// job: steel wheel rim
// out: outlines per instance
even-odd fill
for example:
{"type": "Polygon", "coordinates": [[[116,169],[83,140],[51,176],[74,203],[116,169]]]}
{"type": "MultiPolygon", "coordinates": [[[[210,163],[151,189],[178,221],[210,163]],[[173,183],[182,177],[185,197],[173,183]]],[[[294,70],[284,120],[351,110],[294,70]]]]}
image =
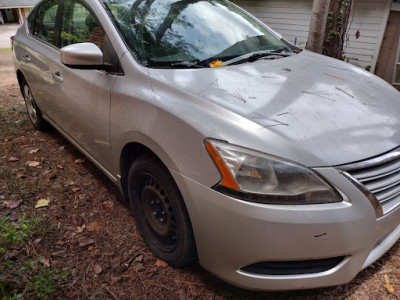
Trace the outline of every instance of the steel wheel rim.
{"type": "Polygon", "coordinates": [[[158,245],[163,251],[168,252],[173,251],[177,245],[177,239],[176,220],[173,209],[168,196],[165,190],[153,176],[146,174],[143,178],[141,186],[141,204],[148,228],[151,232],[158,242],[158,245]]]}
{"type": "Polygon", "coordinates": [[[26,84],[24,87],[24,98],[29,116],[33,123],[36,123],[37,121],[37,113],[34,99],[29,87],[26,84]]]}

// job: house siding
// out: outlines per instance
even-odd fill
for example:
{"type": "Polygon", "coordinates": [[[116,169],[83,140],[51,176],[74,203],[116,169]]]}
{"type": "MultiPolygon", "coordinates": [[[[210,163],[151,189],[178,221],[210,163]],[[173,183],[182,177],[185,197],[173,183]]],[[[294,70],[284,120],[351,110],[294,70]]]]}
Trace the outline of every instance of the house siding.
{"type": "Polygon", "coordinates": [[[281,34],[290,42],[304,48],[306,44],[308,35],[312,8],[312,1],[308,0],[278,1],[264,0],[266,1],[245,1],[241,0],[239,1],[235,1],[236,4],[248,11],[273,29],[281,34]]]}
{"type": "Polygon", "coordinates": [[[348,33],[348,41],[345,45],[345,54],[348,61],[361,67],[369,69],[374,72],[378,56],[390,10],[392,0],[359,0],[354,2],[353,12],[353,16],[350,21],[348,33]],[[357,38],[357,32],[359,32],[359,38],[357,38]]]}
{"type": "MultiPolygon", "coordinates": [[[[347,61],[351,63],[370,70],[374,72],[375,67],[383,37],[392,1],[390,0],[355,0],[350,21],[344,50],[347,61]]],[[[240,0],[234,2],[254,15],[263,22],[281,34],[290,42],[300,47],[305,48],[308,35],[313,0],[306,0],[278,1],[274,0],[252,1],[240,0]]]]}

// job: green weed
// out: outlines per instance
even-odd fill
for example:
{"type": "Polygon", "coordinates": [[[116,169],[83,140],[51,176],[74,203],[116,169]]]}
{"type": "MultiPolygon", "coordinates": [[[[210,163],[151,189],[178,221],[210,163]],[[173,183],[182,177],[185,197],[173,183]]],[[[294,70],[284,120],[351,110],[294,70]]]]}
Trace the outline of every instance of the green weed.
{"type": "Polygon", "coordinates": [[[29,278],[28,286],[35,291],[36,296],[39,298],[45,297],[50,294],[54,293],[57,289],[58,285],[66,279],[68,275],[67,273],[59,269],[52,269],[37,262],[33,261],[28,261],[22,266],[21,270],[29,272],[29,278]]]}
{"type": "Polygon", "coordinates": [[[11,222],[10,217],[0,216],[0,254],[3,254],[7,249],[11,248],[14,244],[24,242],[30,237],[34,236],[40,229],[40,223],[43,219],[40,217],[36,217],[27,219],[25,213],[22,218],[19,222],[15,223],[11,222]]]}
{"type": "Polygon", "coordinates": [[[21,252],[22,245],[35,237],[48,233],[46,226],[42,226],[43,217],[36,216],[29,218],[24,214],[22,218],[17,221],[13,221],[8,217],[4,216],[0,217],[0,290],[1,300],[32,299],[45,298],[59,290],[59,286],[66,280],[68,274],[62,270],[58,269],[53,269],[43,264],[39,259],[35,260],[28,258],[25,260],[20,258],[17,262],[7,259],[7,251],[18,249],[21,252]]]}

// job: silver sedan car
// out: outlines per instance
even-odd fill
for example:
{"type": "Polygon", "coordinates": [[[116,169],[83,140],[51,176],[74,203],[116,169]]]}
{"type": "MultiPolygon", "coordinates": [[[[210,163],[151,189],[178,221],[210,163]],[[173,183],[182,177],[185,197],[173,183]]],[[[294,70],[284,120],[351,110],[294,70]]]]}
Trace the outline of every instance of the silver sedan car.
{"type": "Polygon", "coordinates": [[[391,86],[367,72],[349,64],[299,49],[243,10],[226,0],[43,0],[33,10],[15,36],[14,47],[15,69],[30,119],[37,130],[44,130],[50,123],[99,167],[119,188],[131,205],[133,215],[148,247],[159,257],[173,266],[185,266],[198,261],[206,269],[231,284],[253,290],[283,290],[322,287],[346,283],[384,254],[400,238],[400,94],[391,86]]]}

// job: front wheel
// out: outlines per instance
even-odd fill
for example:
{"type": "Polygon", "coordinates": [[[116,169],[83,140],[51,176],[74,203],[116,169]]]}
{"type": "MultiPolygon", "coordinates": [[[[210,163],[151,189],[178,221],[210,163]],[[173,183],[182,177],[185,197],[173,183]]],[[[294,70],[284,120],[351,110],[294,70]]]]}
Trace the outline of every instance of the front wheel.
{"type": "Polygon", "coordinates": [[[196,261],[197,255],[193,233],[188,214],[181,195],[171,175],[168,170],[158,159],[151,155],[143,155],[134,161],[130,168],[128,178],[128,189],[131,208],[139,229],[141,232],[145,242],[155,255],[162,259],[172,266],[186,266],[196,261]]]}
{"type": "Polygon", "coordinates": [[[24,99],[28,115],[31,122],[35,129],[40,130],[44,130],[47,126],[47,122],[43,119],[42,114],[37,105],[34,98],[30,88],[26,80],[24,78],[21,85],[22,89],[22,92],[24,99]]]}

